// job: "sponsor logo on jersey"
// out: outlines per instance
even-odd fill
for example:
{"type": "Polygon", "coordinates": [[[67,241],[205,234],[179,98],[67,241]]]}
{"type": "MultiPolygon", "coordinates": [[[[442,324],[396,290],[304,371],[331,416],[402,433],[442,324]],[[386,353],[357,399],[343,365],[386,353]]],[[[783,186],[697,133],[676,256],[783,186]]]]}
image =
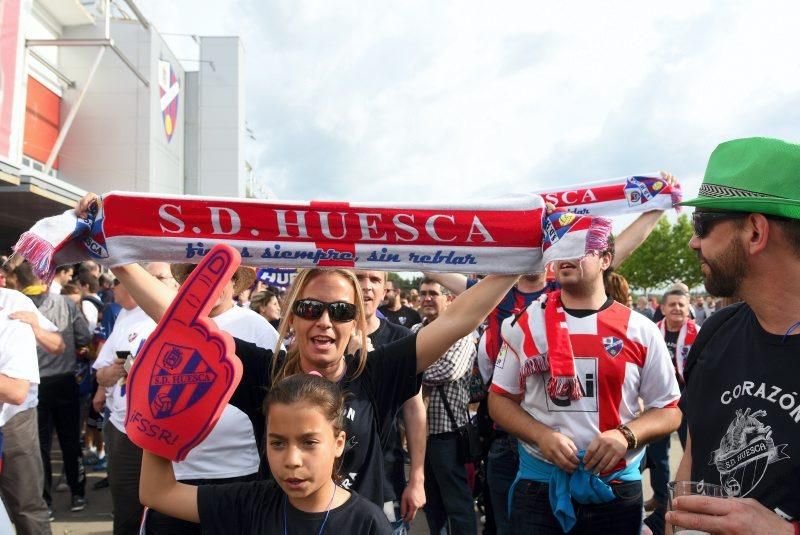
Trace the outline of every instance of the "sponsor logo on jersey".
{"type": "Polygon", "coordinates": [[[719,449],[712,452],[709,464],[715,465],[720,475],[720,483],[730,497],[745,497],[755,489],[763,478],[769,465],[790,457],[783,452],[787,444],[775,445],[771,427],[763,424],[759,419],[767,416],[767,411],[759,410],[751,413],[751,408],[736,410],[736,416],[730,424],[721,440],[719,449]]]}
{"type": "Polygon", "coordinates": [[[497,358],[495,362],[495,368],[503,369],[508,350],[508,344],[503,343],[498,353],[497,358]]]}
{"type": "MultiPolygon", "coordinates": [[[[595,413],[599,411],[598,402],[598,359],[591,357],[575,357],[574,361],[576,373],[579,382],[579,386],[581,393],[581,399],[577,400],[572,400],[565,398],[547,396],[547,402],[548,410],[552,412],[590,412],[595,413]]],[[[542,374],[540,375],[545,391],[549,374],[542,374]]]]}
{"type": "Polygon", "coordinates": [[[612,357],[616,357],[624,348],[624,344],[623,340],[616,337],[610,336],[612,337],[603,337],[602,340],[603,345],[607,353],[612,357]]]}
{"type": "Polygon", "coordinates": [[[192,348],[179,346],[167,343],[162,348],[153,368],[148,393],[148,397],[152,412],[156,419],[166,418],[180,413],[197,403],[210,388],[217,376],[197,351],[192,348]]]}

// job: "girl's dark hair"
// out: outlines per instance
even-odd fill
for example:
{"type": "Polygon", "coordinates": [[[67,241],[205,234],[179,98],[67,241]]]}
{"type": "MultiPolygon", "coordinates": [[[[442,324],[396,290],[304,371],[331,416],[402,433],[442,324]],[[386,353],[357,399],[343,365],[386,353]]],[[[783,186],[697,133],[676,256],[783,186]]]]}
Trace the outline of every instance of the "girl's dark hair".
{"type": "MultiPolygon", "coordinates": [[[[268,410],[271,404],[282,404],[307,403],[317,408],[326,419],[331,423],[335,437],[344,430],[344,412],[345,394],[336,383],[314,374],[297,374],[282,379],[273,385],[267,395],[265,403],[265,411],[268,427],[268,410]]],[[[338,483],[342,481],[338,472],[342,461],[343,454],[334,464],[332,477],[338,483]]]]}

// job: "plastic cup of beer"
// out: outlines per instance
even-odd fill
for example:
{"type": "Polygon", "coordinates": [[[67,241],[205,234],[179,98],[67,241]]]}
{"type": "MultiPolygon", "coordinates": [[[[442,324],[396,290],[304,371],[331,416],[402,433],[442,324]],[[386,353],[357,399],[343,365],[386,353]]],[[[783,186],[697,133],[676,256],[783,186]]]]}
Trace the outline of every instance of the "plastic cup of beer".
{"type": "MultiPolygon", "coordinates": [[[[668,510],[673,512],[673,500],[681,496],[700,495],[723,498],[727,497],[726,491],[719,485],[711,484],[703,482],[687,481],[670,481],[667,486],[669,499],[668,510]]],[[[710,535],[706,531],[685,528],[673,525],[673,533],[681,533],[681,535],[710,535]]]]}

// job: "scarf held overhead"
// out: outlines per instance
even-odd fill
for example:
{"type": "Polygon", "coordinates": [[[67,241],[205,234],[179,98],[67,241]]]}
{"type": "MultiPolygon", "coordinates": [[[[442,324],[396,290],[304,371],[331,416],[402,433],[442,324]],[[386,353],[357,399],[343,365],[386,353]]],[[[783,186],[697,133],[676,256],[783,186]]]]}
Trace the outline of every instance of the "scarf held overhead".
{"type": "MultiPolygon", "coordinates": [[[[216,243],[228,243],[240,252],[243,264],[261,267],[351,267],[359,269],[399,271],[435,271],[469,273],[526,273],[543,271],[544,262],[542,246],[545,231],[551,233],[547,261],[578,258],[592,249],[590,229],[598,219],[576,217],[565,224],[557,224],[558,232],[543,229],[544,201],[541,195],[531,194],[472,202],[424,204],[271,201],[112,192],[104,195],[95,214],[79,220],[72,211],[42,220],[20,237],[14,251],[28,259],[43,279],[49,280],[57,266],[90,259],[109,266],[141,261],[198,262],[216,243]]],[[[655,195],[639,208],[643,211],[672,207],[670,195],[655,195]]],[[[618,180],[616,188],[622,193],[631,178],[618,180]]],[[[617,202],[621,214],[628,203],[623,195],[617,202]]]]}

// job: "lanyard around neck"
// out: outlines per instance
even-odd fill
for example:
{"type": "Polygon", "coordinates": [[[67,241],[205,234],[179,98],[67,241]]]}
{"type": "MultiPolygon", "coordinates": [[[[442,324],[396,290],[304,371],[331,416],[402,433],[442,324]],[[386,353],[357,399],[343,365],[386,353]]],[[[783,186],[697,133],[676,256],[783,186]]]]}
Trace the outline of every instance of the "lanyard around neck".
{"type": "MultiPolygon", "coordinates": [[[[336,483],[332,481],[334,487],[332,496],[327,507],[326,513],[322,523],[319,530],[318,535],[322,535],[330,513],[331,506],[335,497],[336,492],[337,488],[336,483]]],[[[287,511],[288,507],[286,494],[284,494],[283,512],[284,520],[284,535],[288,535],[288,522],[287,511]]]]}

